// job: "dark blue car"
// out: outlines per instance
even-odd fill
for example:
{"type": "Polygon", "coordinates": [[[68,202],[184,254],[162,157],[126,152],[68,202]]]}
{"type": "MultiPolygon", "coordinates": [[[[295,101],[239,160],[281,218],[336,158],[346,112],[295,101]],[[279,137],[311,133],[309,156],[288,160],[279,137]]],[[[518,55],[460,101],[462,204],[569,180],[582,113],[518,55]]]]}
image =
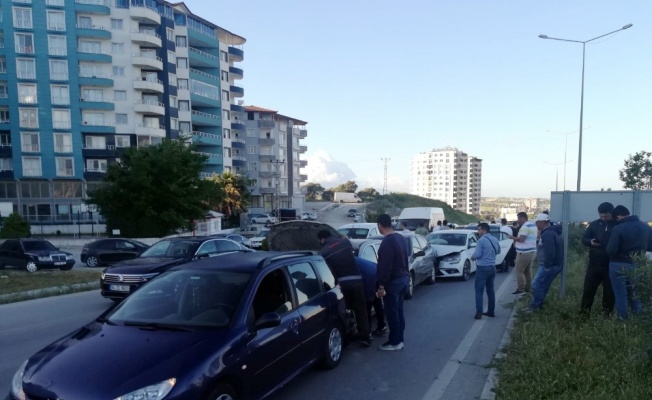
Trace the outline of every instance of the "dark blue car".
{"type": "Polygon", "coordinates": [[[318,362],[327,368],[334,368],[340,361],[344,334],[343,329],[344,303],[342,294],[323,258],[310,251],[297,252],[259,252],[232,254],[200,260],[175,267],[153,279],[93,322],[51,344],[27,360],[15,374],[12,384],[12,396],[17,399],[103,399],[194,400],[259,399],[279,388],[306,368],[318,362]]]}

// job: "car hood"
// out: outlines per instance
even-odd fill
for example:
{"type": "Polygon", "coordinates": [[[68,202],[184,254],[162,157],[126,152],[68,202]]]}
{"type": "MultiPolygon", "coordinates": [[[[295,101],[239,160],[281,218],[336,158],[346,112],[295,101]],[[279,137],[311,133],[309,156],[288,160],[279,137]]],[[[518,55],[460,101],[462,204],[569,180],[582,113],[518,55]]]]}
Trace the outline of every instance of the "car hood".
{"type": "Polygon", "coordinates": [[[182,263],[185,259],[181,258],[159,257],[141,257],[121,262],[107,268],[106,273],[113,273],[124,274],[160,272],[167,267],[173,266],[182,263]]]}
{"type": "Polygon", "coordinates": [[[322,230],[328,230],[334,238],[340,236],[337,230],[328,224],[320,222],[296,220],[294,221],[287,221],[276,224],[271,227],[267,237],[267,241],[269,250],[280,251],[307,250],[317,251],[321,250],[322,246],[317,236],[318,232],[322,230]]]}
{"type": "Polygon", "coordinates": [[[73,255],[70,253],[65,251],[55,250],[35,250],[33,251],[26,251],[25,254],[28,255],[33,255],[38,257],[41,256],[48,256],[58,254],[73,255]]]}
{"type": "Polygon", "coordinates": [[[23,380],[25,391],[38,398],[79,399],[91,399],[96,398],[113,399],[137,389],[175,377],[178,383],[188,373],[192,373],[203,360],[212,363],[204,368],[216,374],[222,368],[224,352],[231,347],[233,334],[226,330],[202,330],[187,332],[163,330],[149,330],[126,326],[115,326],[94,322],[51,344],[30,358],[26,367],[23,380]]]}
{"type": "Polygon", "coordinates": [[[457,253],[461,253],[467,249],[466,246],[462,246],[440,245],[436,245],[430,244],[431,247],[436,251],[437,257],[442,257],[453,254],[457,253]]]}

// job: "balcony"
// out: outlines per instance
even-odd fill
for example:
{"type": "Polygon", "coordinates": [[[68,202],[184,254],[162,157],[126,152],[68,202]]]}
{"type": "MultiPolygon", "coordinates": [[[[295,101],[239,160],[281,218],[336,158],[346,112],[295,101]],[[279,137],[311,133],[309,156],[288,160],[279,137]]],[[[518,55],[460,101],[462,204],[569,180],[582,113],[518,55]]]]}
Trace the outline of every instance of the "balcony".
{"type": "Polygon", "coordinates": [[[270,162],[276,159],[276,157],[275,155],[259,154],[259,161],[262,162],[270,162]]]}
{"type": "Polygon", "coordinates": [[[114,103],[103,99],[93,98],[83,98],[83,97],[79,99],[79,108],[85,110],[98,110],[113,111],[115,108],[114,103]]]}
{"type": "Polygon", "coordinates": [[[300,129],[299,132],[299,138],[303,139],[307,137],[307,130],[304,129],[300,129]]]}
{"type": "Polygon", "coordinates": [[[84,171],[84,179],[89,180],[101,180],[105,178],[107,172],[105,170],[97,168],[85,168],[84,171]]]}
{"type": "Polygon", "coordinates": [[[244,113],[245,111],[244,107],[240,105],[234,104],[230,104],[230,110],[233,112],[240,113],[244,113]]]}
{"type": "Polygon", "coordinates": [[[163,82],[159,79],[142,76],[134,78],[134,89],[143,91],[147,92],[151,92],[164,93],[164,89],[163,82]]]}
{"type": "Polygon", "coordinates": [[[206,165],[221,165],[222,163],[222,155],[218,153],[212,153],[195,151],[192,153],[203,155],[207,157],[206,165]]]}
{"type": "Polygon", "coordinates": [[[219,67],[220,60],[218,56],[214,55],[208,53],[193,47],[189,47],[189,65],[192,69],[192,67],[205,68],[215,68],[219,67]]]}
{"type": "Polygon", "coordinates": [[[0,170],[0,179],[7,180],[13,180],[15,179],[13,170],[0,170]]]}
{"type": "Polygon", "coordinates": [[[166,135],[165,126],[161,125],[145,124],[140,123],[136,125],[135,133],[138,135],[152,136],[165,137],[166,135]]]}
{"type": "Polygon", "coordinates": [[[276,142],[276,140],[272,138],[263,138],[259,139],[259,145],[262,146],[273,146],[276,142]]]}
{"type": "Polygon", "coordinates": [[[78,13],[90,14],[103,15],[110,15],[110,0],[75,0],[75,11],[78,13]]]}
{"type": "Polygon", "coordinates": [[[144,5],[140,5],[136,3],[132,2],[129,9],[131,18],[142,23],[160,25],[161,23],[161,17],[157,10],[144,5]]]}
{"type": "Polygon", "coordinates": [[[116,157],[116,151],[115,146],[111,145],[107,145],[102,147],[88,147],[84,146],[82,149],[82,155],[85,157],[116,157]]]}
{"type": "Polygon", "coordinates": [[[218,146],[222,144],[222,138],[220,135],[199,131],[192,131],[192,142],[201,145],[213,146],[217,145],[218,146]]]}
{"type": "Polygon", "coordinates": [[[242,49],[234,46],[229,46],[228,50],[230,61],[237,62],[243,61],[244,57],[244,53],[242,49]]]}
{"type": "Polygon", "coordinates": [[[307,152],[307,146],[302,145],[300,146],[299,147],[299,151],[300,153],[304,153],[307,152]]]}
{"type": "Polygon", "coordinates": [[[273,178],[277,176],[278,175],[274,172],[268,171],[260,171],[259,174],[260,178],[273,178]]]}
{"type": "Polygon", "coordinates": [[[80,86],[86,86],[109,87],[113,87],[114,83],[112,78],[106,75],[100,74],[95,75],[86,73],[82,74],[80,73],[78,80],[80,86]]]}
{"type": "Polygon", "coordinates": [[[277,192],[278,191],[274,188],[261,188],[263,187],[259,188],[259,192],[262,194],[276,194],[277,192]]]}
{"type": "Polygon", "coordinates": [[[112,36],[110,31],[103,26],[94,25],[86,24],[79,24],[75,27],[77,28],[76,33],[78,37],[90,38],[103,39],[111,39],[112,36]]]}
{"type": "Polygon", "coordinates": [[[100,63],[112,63],[112,55],[106,52],[101,50],[87,49],[78,49],[78,53],[77,55],[79,61],[91,62],[100,63]]]}
{"type": "Polygon", "coordinates": [[[305,174],[301,174],[300,173],[299,178],[302,181],[306,181],[308,180],[308,176],[305,174]]]}
{"type": "Polygon", "coordinates": [[[300,159],[299,164],[302,167],[306,167],[308,165],[308,161],[306,160],[301,160],[300,159]]]}
{"type": "Polygon", "coordinates": [[[220,108],[220,99],[208,93],[198,90],[191,90],[191,104],[196,107],[220,108]]]}
{"type": "Polygon", "coordinates": [[[191,25],[188,25],[188,42],[189,46],[196,47],[213,48],[217,49],[219,45],[217,36],[215,32],[210,30],[200,30],[195,27],[191,25]]]}
{"type": "Polygon", "coordinates": [[[0,157],[5,158],[11,157],[12,155],[12,149],[11,144],[0,144],[0,157]]]}
{"type": "Polygon", "coordinates": [[[247,161],[245,157],[233,156],[232,159],[232,164],[233,166],[244,167],[247,165],[247,161]]]}
{"type": "Polygon", "coordinates": [[[156,33],[149,30],[139,29],[133,29],[131,35],[131,41],[139,45],[148,46],[152,46],[160,48],[162,45],[162,41],[160,35],[156,34],[156,33]]]}
{"type": "Polygon", "coordinates": [[[133,52],[132,55],[132,62],[134,66],[156,69],[162,72],[163,68],[163,63],[162,58],[154,54],[139,52],[133,52]]]}
{"type": "Polygon", "coordinates": [[[162,102],[145,100],[136,100],[134,108],[135,112],[139,113],[150,114],[154,114],[162,116],[165,116],[165,107],[162,102]]]}
{"type": "Polygon", "coordinates": [[[202,111],[192,110],[192,123],[198,126],[220,126],[220,118],[219,114],[210,114],[202,111]]]}
{"type": "Polygon", "coordinates": [[[101,121],[86,120],[82,120],[81,131],[84,133],[92,133],[111,134],[115,134],[115,125],[113,122],[101,121]]]}
{"type": "Polygon", "coordinates": [[[232,139],[232,144],[231,144],[233,148],[245,149],[246,147],[246,141],[242,139],[232,139]]]}
{"type": "Polygon", "coordinates": [[[220,80],[218,76],[214,75],[192,68],[189,69],[190,75],[188,76],[192,79],[203,82],[213,85],[219,85],[220,80]]]}
{"type": "Polygon", "coordinates": [[[234,79],[243,79],[243,69],[231,66],[229,68],[229,72],[234,79]]]}
{"type": "Polygon", "coordinates": [[[237,85],[230,85],[230,92],[232,96],[232,97],[239,98],[244,96],[244,89],[241,87],[237,85]]]}
{"type": "Polygon", "coordinates": [[[246,129],[246,125],[245,127],[244,121],[238,120],[231,120],[231,128],[232,130],[236,130],[245,131],[246,129]]]}
{"type": "Polygon", "coordinates": [[[261,128],[274,128],[275,126],[275,121],[273,120],[263,119],[259,119],[258,122],[258,127],[261,128]]]}
{"type": "Polygon", "coordinates": [[[9,130],[10,128],[10,120],[8,119],[0,119],[0,130],[9,130]]]}

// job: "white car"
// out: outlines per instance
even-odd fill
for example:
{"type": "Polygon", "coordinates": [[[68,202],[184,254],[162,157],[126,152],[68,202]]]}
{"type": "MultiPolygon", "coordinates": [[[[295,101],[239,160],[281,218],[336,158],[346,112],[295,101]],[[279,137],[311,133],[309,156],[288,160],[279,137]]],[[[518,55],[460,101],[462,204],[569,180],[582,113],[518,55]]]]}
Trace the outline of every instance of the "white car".
{"type": "Polygon", "coordinates": [[[254,249],[259,249],[262,247],[262,243],[266,238],[270,230],[268,229],[262,229],[257,235],[249,239],[244,241],[243,244],[248,247],[254,249]]]}
{"type": "Polygon", "coordinates": [[[337,230],[340,234],[345,235],[350,239],[366,239],[375,236],[381,235],[379,231],[376,223],[354,223],[350,224],[341,225],[337,230]]]}
{"type": "MultiPolygon", "coordinates": [[[[477,231],[468,229],[451,230],[437,231],[429,234],[426,238],[431,246],[437,251],[437,276],[446,277],[455,277],[464,280],[468,280],[471,274],[475,272],[477,268],[475,261],[471,259],[477,244],[477,231]]],[[[496,264],[502,266],[508,251],[512,244],[512,240],[507,238],[506,233],[497,231],[489,233],[500,238],[499,243],[502,251],[496,256],[496,264]]]]}
{"type": "Polygon", "coordinates": [[[257,214],[252,217],[251,222],[257,224],[266,224],[275,223],[277,222],[277,218],[268,214],[257,214]]]}

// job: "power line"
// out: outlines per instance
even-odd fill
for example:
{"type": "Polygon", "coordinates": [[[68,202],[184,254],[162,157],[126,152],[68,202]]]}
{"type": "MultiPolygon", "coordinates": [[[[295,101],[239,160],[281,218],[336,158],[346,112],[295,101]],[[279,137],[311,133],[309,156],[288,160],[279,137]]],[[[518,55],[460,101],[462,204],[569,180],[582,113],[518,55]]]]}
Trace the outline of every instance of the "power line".
{"type": "Polygon", "coordinates": [[[382,160],[384,163],[384,172],[383,191],[383,195],[387,194],[387,176],[388,162],[392,159],[390,158],[381,158],[381,162],[382,160]]]}

